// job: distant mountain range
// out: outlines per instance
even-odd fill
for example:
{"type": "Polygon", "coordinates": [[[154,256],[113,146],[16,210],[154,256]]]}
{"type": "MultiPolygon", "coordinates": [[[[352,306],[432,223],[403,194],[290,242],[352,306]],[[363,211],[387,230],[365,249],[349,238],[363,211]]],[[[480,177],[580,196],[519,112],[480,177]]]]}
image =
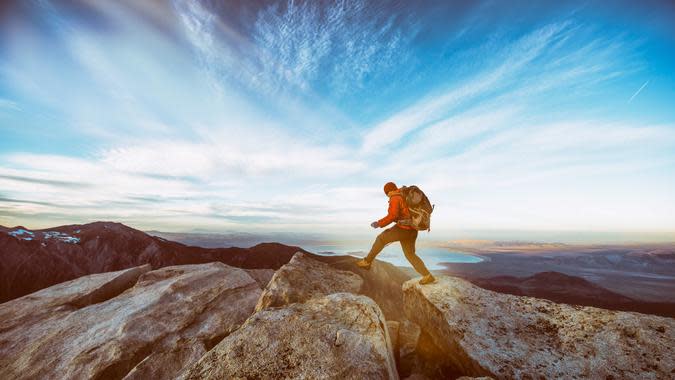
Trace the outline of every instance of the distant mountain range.
{"type": "Polygon", "coordinates": [[[490,278],[478,278],[470,279],[471,282],[483,288],[503,293],[547,299],[559,303],[597,307],[614,310],[634,311],[671,317],[675,317],[675,303],[647,302],[633,299],[615,292],[611,291],[580,277],[573,276],[557,272],[540,272],[528,277],[498,276],[490,278]]]}
{"type": "Polygon", "coordinates": [[[294,253],[302,248],[274,243],[262,243],[249,248],[206,248],[189,246],[150,235],[119,223],[109,222],[97,222],[83,225],[69,225],[40,230],[30,230],[22,226],[11,228],[0,226],[0,302],[4,302],[33,292],[40,289],[89,274],[120,270],[149,263],[155,269],[172,265],[207,263],[216,261],[242,268],[259,268],[277,269],[289,261],[294,253]]]}

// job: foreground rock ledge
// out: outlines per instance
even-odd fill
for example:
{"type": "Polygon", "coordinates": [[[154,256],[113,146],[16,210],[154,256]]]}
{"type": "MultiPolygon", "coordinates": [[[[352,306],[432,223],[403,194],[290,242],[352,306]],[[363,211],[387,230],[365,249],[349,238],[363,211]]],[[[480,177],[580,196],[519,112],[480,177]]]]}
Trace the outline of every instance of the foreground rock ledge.
{"type": "Polygon", "coordinates": [[[313,298],[304,303],[294,303],[282,308],[271,308],[260,311],[249,318],[243,326],[224,339],[187,372],[183,379],[219,379],[242,378],[270,379],[278,378],[333,379],[394,379],[398,378],[383,314],[376,303],[367,297],[346,293],[336,293],[320,298],[313,298]]]}
{"type": "Polygon", "coordinates": [[[252,312],[261,293],[259,284],[243,270],[218,263],[169,267],[153,271],[147,266],[115,272],[87,276],[40,291],[0,305],[0,379],[119,379],[176,378],[185,366],[195,362],[222,338],[241,325],[252,312]]]}
{"type": "Polygon", "coordinates": [[[460,373],[475,376],[485,375],[503,379],[544,378],[578,379],[583,378],[605,379],[616,378],[665,379],[675,378],[675,319],[641,314],[559,304],[539,299],[501,294],[479,288],[462,279],[442,276],[434,284],[422,286],[412,279],[403,285],[405,311],[408,317],[427,331],[460,373]]]}

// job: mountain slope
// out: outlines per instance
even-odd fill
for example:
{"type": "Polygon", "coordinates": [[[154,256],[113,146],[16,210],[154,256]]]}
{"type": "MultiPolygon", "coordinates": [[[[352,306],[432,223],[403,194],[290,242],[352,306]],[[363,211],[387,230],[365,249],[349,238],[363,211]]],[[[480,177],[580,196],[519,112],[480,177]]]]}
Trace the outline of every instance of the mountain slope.
{"type": "Polygon", "coordinates": [[[671,317],[675,317],[675,303],[669,303],[647,302],[633,299],[605,288],[580,277],[568,275],[560,272],[549,271],[537,273],[527,277],[499,276],[489,278],[467,279],[471,282],[485,289],[507,294],[520,295],[546,299],[559,303],[597,307],[615,310],[634,311],[671,317]]]}
{"type": "Polygon", "coordinates": [[[55,284],[90,274],[115,271],[142,265],[149,264],[155,269],[172,265],[197,264],[212,262],[219,262],[242,268],[260,268],[277,269],[290,260],[293,254],[303,249],[275,243],[265,243],[249,248],[209,248],[193,247],[152,236],[119,223],[105,222],[96,222],[82,225],[70,225],[40,230],[29,230],[23,227],[8,228],[0,226],[0,302],[4,302],[55,284]]]}

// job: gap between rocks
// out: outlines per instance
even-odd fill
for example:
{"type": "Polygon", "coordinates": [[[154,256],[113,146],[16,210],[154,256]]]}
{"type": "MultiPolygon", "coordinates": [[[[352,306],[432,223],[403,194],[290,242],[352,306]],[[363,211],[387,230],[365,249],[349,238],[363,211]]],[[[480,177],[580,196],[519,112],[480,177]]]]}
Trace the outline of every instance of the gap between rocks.
{"type": "MultiPolygon", "coordinates": [[[[335,269],[350,271],[360,276],[363,280],[363,286],[360,293],[374,300],[382,310],[387,322],[398,322],[400,326],[412,324],[416,324],[406,312],[403,294],[403,283],[411,279],[411,275],[391,264],[377,260],[373,264],[369,270],[358,268],[355,264],[358,259],[350,256],[326,256],[312,255],[313,259],[327,263],[335,269]]],[[[464,374],[461,370],[448,361],[446,353],[434,343],[429,331],[418,325],[420,329],[420,334],[408,334],[400,329],[389,329],[388,324],[382,328],[387,328],[392,341],[394,356],[398,373],[401,379],[411,376],[419,378],[440,379],[454,379],[464,374]],[[415,342],[407,341],[414,338],[415,342]],[[403,350],[404,345],[408,347],[403,350]]]]}

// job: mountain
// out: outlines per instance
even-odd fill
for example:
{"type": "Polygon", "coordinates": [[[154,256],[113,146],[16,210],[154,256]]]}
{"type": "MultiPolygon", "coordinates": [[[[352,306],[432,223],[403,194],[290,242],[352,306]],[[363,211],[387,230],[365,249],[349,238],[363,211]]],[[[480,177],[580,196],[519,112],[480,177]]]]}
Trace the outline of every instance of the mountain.
{"type": "Polygon", "coordinates": [[[557,302],[584,305],[596,305],[618,303],[624,303],[632,300],[627,297],[610,291],[585,279],[553,271],[537,273],[528,277],[498,276],[490,278],[472,280],[473,283],[487,289],[495,291],[517,295],[524,295],[548,299],[557,302]]]}
{"type": "Polygon", "coordinates": [[[675,303],[664,303],[640,301],[611,291],[580,277],[552,271],[538,273],[527,277],[499,276],[488,278],[481,278],[469,279],[469,281],[485,289],[515,295],[521,295],[546,299],[559,303],[587,306],[591,306],[615,310],[634,311],[671,317],[675,317],[675,303]]]}
{"type": "Polygon", "coordinates": [[[121,270],[149,263],[154,269],[174,265],[197,264],[212,262],[219,262],[242,268],[258,268],[277,269],[289,261],[293,254],[303,249],[275,243],[264,243],[248,248],[207,248],[188,246],[153,236],[119,223],[107,222],[97,222],[83,225],[69,225],[40,230],[30,230],[22,226],[11,228],[0,226],[0,302],[4,302],[55,284],[90,274],[121,270]]]}

